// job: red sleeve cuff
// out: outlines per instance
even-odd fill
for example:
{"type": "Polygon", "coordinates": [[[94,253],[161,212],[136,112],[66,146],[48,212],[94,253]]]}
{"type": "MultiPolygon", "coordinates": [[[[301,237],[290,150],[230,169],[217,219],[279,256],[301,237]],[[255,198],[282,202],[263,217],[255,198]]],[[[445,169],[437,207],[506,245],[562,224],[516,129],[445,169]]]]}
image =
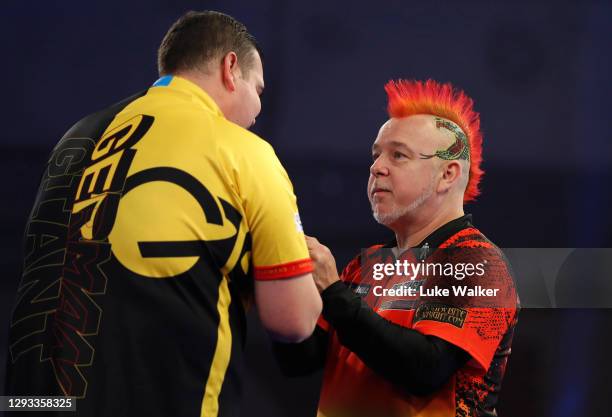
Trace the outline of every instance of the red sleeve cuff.
{"type": "Polygon", "coordinates": [[[329,332],[330,327],[329,323],[325,319],[322,314],[321,314],[317,322],[317,325],[324,330],[328,332],[329,332]]]}
{"type": "Polygon", "coordinates": [[[254,280],[276,280],[290,278],[312,272],[314,269],[312,262],[310,258],[304,259],[287,263],[270,266],[256,267],[254,269],[254,280]]]}
{"type": "Polygon", "coordinates": [[[496,345],[488,346],[483,346],[483,343],[474,343],[474,336],[470,337],[470,335],[460,329],[456,329],[452,325],[445,323],[419,322],[413,328],[425,335],[435,336],[448,342],[464,350],[486,371],[489,367],[495,352],[496,345]]]}

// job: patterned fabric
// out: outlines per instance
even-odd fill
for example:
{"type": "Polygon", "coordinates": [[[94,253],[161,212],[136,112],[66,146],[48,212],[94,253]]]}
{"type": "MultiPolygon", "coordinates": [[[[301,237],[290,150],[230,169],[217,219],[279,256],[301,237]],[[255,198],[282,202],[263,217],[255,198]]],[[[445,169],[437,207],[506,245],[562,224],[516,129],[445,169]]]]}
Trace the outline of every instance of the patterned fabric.
{"type": "Polygon", "coordinates": [[[51,154],[26,231],[24,269],[11,324],[7,392],[16,395],[68,395],[78,397],[76,415],[93,416],[147,415],[154,416],[237,415],[241,392],[242,356],[245,334],[244,304],[252,298],[254,279],[284,279],[312,271],[291,183],[269,143],[225,119],[214,101],[199,87],[180,77],[165,77],[148,90],[80,121],[65,135],[51,154]]]}
{"type": "Polygon", "coordinates": [[[322,317],[318,324],[330,332],[330,343],[318,413],[327,417],[400,417],[496,416],[495,406],[509,355],[513,332],[517,322],[519,303],[509,267],[501,251],[468,222],[465,227],[455,230],[437,243],[437,248],[424,247],[406,251],[397,258],[389,248],[378,245],[365,250],[350,262],[340,278],[378,314],[391,322],[447,341],[466,351],[472,357],[465,366],[457,371],[444,386],[433,395],[421,397],[404,392],[367,367],[359,357],[341,344],[335,331],[322,317]],[[424,273],[424,269],[415,276],[408,276],[402,268],[381,278],[379,264],[404,265],[404,261],[410,264],[437,265],[452,269],[452,276],[439,271],[424,273]],[[483,274],[462,277],[458,271],[465,273],[467,264],[481,265],[483,274]],[[456,295],[454,287],[465,288],[456,295]],[[442,293],[446,288],[448,295],[442,293]]]}

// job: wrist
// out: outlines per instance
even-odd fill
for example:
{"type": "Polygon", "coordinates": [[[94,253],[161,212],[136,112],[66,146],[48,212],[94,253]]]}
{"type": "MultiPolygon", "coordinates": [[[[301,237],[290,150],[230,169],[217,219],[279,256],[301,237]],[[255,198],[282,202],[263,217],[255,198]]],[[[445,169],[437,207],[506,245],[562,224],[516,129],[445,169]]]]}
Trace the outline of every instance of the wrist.
{"type": "Polygon", "coordinates": [[[360,298],[351,291],[343,281],[339,280],[330,285],[320,294],[323,302],[323,315],[326,320],[335,327],[341,326],[341,323],[347,320],[351,321],[356,314],[360,306],[361,302],[360,298]]]}
{"type": "Polygon", "coordinates": [[[338,282],[341,282],[337,276],[334,278],[336,279],[332,278],[325,281],[319,281],[317,286],[320,293],[324,292],[326,290],[331,286],[338,282]]]}

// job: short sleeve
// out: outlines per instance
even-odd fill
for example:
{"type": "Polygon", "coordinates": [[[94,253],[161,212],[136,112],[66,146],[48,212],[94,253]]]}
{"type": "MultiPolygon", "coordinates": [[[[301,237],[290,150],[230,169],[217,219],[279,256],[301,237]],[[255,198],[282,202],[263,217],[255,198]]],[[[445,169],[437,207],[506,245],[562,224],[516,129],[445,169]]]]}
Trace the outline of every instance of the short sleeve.
{"type": "Polygon", "coordinates": [[[238,174],[239,193],[241,197],[252,239],[252,260],[254,268],[254,279],[259,280],[274,280],[294,277],[313,271],[313,265],[309,257],[292,183],[270,145],[258,139],[252,139],[260,142],[250,149],[249,160],[238,174]]]}
{"type": "Polygon", "coordinates": [[[467,277],[458,280],[451,276],[428,280],[425,290],[448,288],[449,296],[433,296],[422,299],[416,309],[413,321],[413,328],[426,335],[436,336],[453,344],[466,351],[484,370],[488,369],[495,353],[502,340],[515,321],[518,305],[518,300],[513,280],[508,266],[498,249],[489,249],[477,253],[471,250],[469,257],[465,251],[454,254],[450,263],[454,265],[483,262],[483,275],[467,277]]]}

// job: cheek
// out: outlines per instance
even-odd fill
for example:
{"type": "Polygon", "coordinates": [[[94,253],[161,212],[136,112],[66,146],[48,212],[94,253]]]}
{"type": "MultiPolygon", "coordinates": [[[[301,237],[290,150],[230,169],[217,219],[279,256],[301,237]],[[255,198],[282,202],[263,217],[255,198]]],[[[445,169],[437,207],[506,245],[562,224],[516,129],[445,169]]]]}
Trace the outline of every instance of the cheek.
{"type": "Polygon", "coordinates": [[[416,176],[407,178],[403,181],[396,181],[394,190],[397,190],[396,195],[397,201],[402,205],[408,205],[414,202],[414,200],[418,198],[425,193],[426,193],[429,186],[429,180],[424,181],[416,176]]]}
{"type": "Polygon", "coordinates": [[[250,92],[249,95],[248,99],[249,105],[249,110],[252,114],[254,119],[260,112],[261,110],[261,103],[260,98],[257,94],[256,92],[250,92]]]}
{"type": "Polygon", "coordinates": [[[367,193],[368,200],[372,201],[372,197],[370,192],[374,177],[370,174],[368,179],[367,186],[366,195],[367,193]]]}
{"type": "Polygon", "coordinates": [[[414,194],[418,194],[418,185],[413,181],[414,177],[411,173],[405,172],[395,173],[397,175],[390,175],[390,184],[393,190],[393,195],[395,199],[398,203],[404,204],[408,202],[413,198],[414,194]]]}
{"type": "Polygon", "coordinates": [[[261,100],[259,96],[260,95],[255,94],[255,112],[257,116],[261,111],[262,106],[261,105],[261,100]]]}

